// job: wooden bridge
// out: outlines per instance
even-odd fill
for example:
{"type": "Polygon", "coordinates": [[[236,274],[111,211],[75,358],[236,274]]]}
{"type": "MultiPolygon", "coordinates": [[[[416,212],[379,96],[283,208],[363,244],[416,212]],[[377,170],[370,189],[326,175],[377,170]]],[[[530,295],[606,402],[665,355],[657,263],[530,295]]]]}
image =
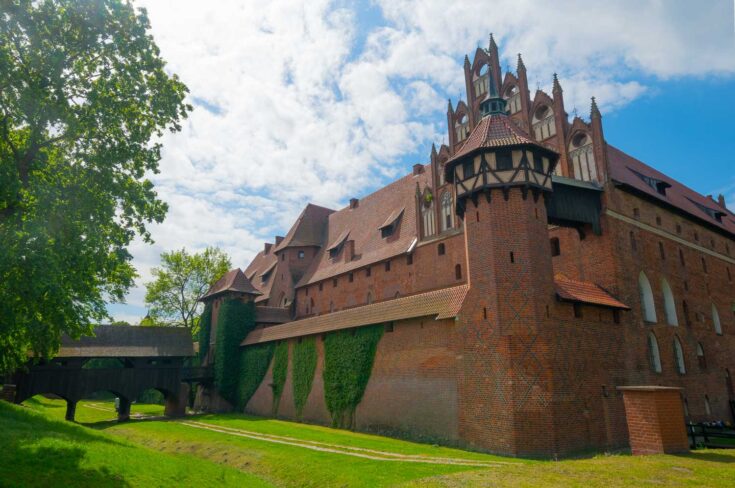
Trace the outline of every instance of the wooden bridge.
{"type": "Polygon", "coordinates": [[[53,360],[39,364],[29,363],[26,369],[13,374],[11,383],[4,386],[2,394],[9,401],[20,403],[38,394],[55,394],[67,402],[66,419],[73,422],[77,402],[98,391],[109,391],[119,398],[118,420],[127,420],[130,415],[130,403],[148,389],[158,390],[165,396],[165,416],[180,416],[185,414],[191,381],[201,381],[211,377],[209,369],[185,367],[185,360],[195,355],[190,331],[184,328],[170,327],[98,326],[95,330],[95,336],[86,337],[76,340],[64,336],[58,355],[53,360]],[[100,358],[114,358],[119,360],[119,367],[90,367],[89,361],[100,358]]]}

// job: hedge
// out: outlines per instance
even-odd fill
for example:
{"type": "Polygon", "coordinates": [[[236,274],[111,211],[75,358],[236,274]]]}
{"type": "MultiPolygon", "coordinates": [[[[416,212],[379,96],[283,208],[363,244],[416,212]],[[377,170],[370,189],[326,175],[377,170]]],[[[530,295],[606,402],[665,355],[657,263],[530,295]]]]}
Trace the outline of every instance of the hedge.
{"type": "Polygon", "coordinates": [[[266,374],[274,353],[275,344],[271,342],[269,343],[259,344],[246,347],[241,354],[239,396],[238,409],[243,410],[263,380],[266,374]]]}
{"type": "Polygon", "coordinates": [[[378,342],[382,336],[384,329],[383,325],[375,325],[356,329],[327,333],[324,341],[325,351],[323,379],[325,392],[325,400],[332,419],[333,426],[341,428],[354,428],[354,412],[361,400],[370,377],[378,342]]]}
{"type": "Polygon", "coordinates": [[[272,408],[274,416],[277,416],[281,396],[283,392],[288,370],[288,356],[289,350],[288,341],[284,340],[279,342],[275,347],[275,353],[272,377],[273,404],[272,408]]]}
{"type": "Polygon", "coordinates": [[[203,312],[200,318],[199,325],[198,339],[199,345],[199,354],[200,364],[203,364],[204,359],[208,351],[210,339],[212,316],[212,307],[211,302],[205,305],[203,312]]]}
{"type": "Polygon", "coordinates": [[[301,418],[304,407],[311,391],[317,363],[317,356],[316,341],[314,336],[303,338],[301,342],[294,343],[292,354],[292,382],[294,402],[297,417],[301,418]]]}
{"type": "Polygon", "coordinates": [[[214,373],[215,385],[220,395],[231,404],[236,405],[239,399],[238,390],[240,366],[240,344],[255,324],[255,306],[253,302],[244,303],[236,299],[230,299],[222,303],[219,310],[217,322],[214,373]]]}

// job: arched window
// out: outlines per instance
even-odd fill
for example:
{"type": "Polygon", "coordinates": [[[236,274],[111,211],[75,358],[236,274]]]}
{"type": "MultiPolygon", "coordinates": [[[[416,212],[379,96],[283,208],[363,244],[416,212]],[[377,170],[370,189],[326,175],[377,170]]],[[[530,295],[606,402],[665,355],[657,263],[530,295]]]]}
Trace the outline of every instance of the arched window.
{"type": "Polygon", "coordinates": [[[434,205],[432,197],[430,193],[428,193],[423,196],[424,201],[421,206],[423,230],[424,232],[424,237],[428,237],[434,235],[436,232],[435,222],[434,205]],[[427,197],[429,200],[427,203],[427,197]]]}
{"type": "Polygon", "coordinates": [[[641,271],[638,278],[641,304],[643,317],[646,322],[655,323],[657,320],[652,289],[649,281],[645,273],[641,271]]]}
{"type": "Polygon", "coordinates": [[[532,127],[536,140],[541,141],[546,139],[556,134],[556,129],[553,109],[546,105],[541,105],[534,111],[532,121],[532,127]]]}
{"type": "Polygon", "coordinates": [[[461,266],[460,264],[456,264],[455,267],[455,279],[460,280],[462,279],[462,273],[461,266]]]}
{"type": "Polygon", "coordinates": [[[449,229],[453,228],[454,222],[453,218],[454,214],[453,209],[452,195],[448,190],[442,194],[441,201],[441,231],[445,231],[449,229]]]}
{"type": "Polygon", "coordinates": [[[649,360],[652,371],[657,373],[661,373],[662,371],[659,348],[655,335],[651,332],[648,337],[649,360]]]}
{"type": "Polygon", "coordinates": [[[597,170],[595,162],[592,140],[590,136],[584,132],[579,132],[571,140],[569,148],[569,154],[572,164],[573,172],[576,179],[587,181],[597,180],[597,170]]]}
{"type": "Polygon", "coordinates": [[[464,140],[469,134],[469,120],[467,114],[461,114],[455,123],[455,127],[456,141],[459,142],[464,140]]]}
{"type": "Polygon", "coordinates": [[[486,63],[478,68],[473,76],[474,80],[473,81],[475,96],[478,98],[482,96],[488,92],[489,72],[490,72],[489,67],[486,63]]]}
{"type": "Polygon", "coordinates": [[[696,348],[698,363],[700,368],[702,369],[706,369],[706,360],[702,344],[698,342],[697,346],[697,350],[696,348]]]}
{"type": "Polygon", "coordinates": [[[521,110],[521,100],[520,93],[517,87],[512,85],[508,87],[505,91],[504,96],[507,102],[507,106],[509,110],[510,114],[515,114],[521,110]]]}
{"type": "Polygon", "coordinates": [[[676,368],[677,373],[682,375],[686,374],[686,370],[683,351],[679,338],[675,336],[673,342],[673,349],[676,368]]]}
{"type": "Polygon", "coordinates": [[[723,334],[721,326],[721,324],[718,312],[714,304],[712,304],[712,319],[715,332],[719,335],[723,334]]]}
{"type": "Polygon", "coordinates": [[[663,277],[661,283],[664,300],[665,311],[667,323],[674,326],[678,326],[678,321],[675,302],[671,288],[668,281],[663,277]]]}

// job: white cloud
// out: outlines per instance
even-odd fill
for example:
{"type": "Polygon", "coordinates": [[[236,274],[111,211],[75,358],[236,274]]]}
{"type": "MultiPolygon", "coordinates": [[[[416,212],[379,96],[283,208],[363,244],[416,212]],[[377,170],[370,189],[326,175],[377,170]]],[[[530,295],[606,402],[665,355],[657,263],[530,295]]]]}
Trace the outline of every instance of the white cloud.
{"type": "MultiPolygon", "coordinates": [[[[409,169],[404,158],[426,160],[431,142],[440,142],[444,136],[446,98],[464,92],[463,55],[487,44],[487,31],[495,31],[504,63],[515,69],[516,53],[523,52],[532,85],[550,86],[552,72],[559,72],[568,109],[587,115],[590,95],[596,95],[604,113],[624,105],[647,92],[646,78],[731,73],[735,70],[731,1],[700,3],[667,0],[600,2],[573,0],[554,2],[519,0],[478,1],[380,0],[374,5],[385,17],[383,25],[360,25],[358,6],[321,0],[299,3],[291,1],[224,1],[140,0],[135,3],[148,9],[153,33],[171,72],[177,73],[190,89],[190,100],[196,107],[180,133],[166,136],[160,174],[153,178],[170,211],[164,223],[150,227],[157,244],[150,246],[138,241],[130,248],[141,276],[139,285],[147,281],[161,251],[185,247],[194,250],[217,244],[231,254],[234,265],[243,267],[274,233],[283,233],[307,201],[338,208],[350,196],[358,196],[409,169]],[[366,39],[361,52],[355,52],[358,38],[366,39]]],[[[144,291],[138,286],[127,299],[131,305],[142,306],[144,291]]],[[[131,315],[115,306],[115,316],[131,315]]]]}

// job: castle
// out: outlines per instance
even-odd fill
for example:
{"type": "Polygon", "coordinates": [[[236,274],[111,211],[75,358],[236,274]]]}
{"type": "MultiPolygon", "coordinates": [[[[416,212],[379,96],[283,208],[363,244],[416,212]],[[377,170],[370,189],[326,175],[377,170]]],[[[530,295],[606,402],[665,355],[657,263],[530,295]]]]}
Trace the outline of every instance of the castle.
{"type": "MultiPolygon", "coordinates": [[[[593,97],[589,122],[566,114],[561,82],[554,76],[552,93],[529,91],[526,69],[519,54],[516,73],[501,74],[497,44],[491,39],[488,50],[478,48],[472,60],[465,56],[466,99],[447,109],[448,143],[432,150],[428,165],[415,165],[411,173],[338,211],[308,204],[286,235],[266,245],[245,270],[234,269],[213,286],[203,301],[212,305],[212,331],[217,327],[217,309],[226,297],[255,302],[257,327],[246,336],[242,348],[283,340],[292,348],[304,338],[315,337],[318,358],[311,391],[300,415],[294,410],[289,369],[278,412],[279,416],[319,423],[331,422],[324,398],[324,335],[379,324],[385,328],[376,350],[369,380],[354,415],[356,429],[389,431],[512,455],[549,455],[625,446],[629,438],[620,386],[653,385],[680,387],[685,416],[691,421],[733,420],[735,401],[732,376],[735,372],[735,215],[726,208],[723,198],[705,197],[607,143],[599,110],[593,97]]],[[[272,365],[245,408],[247,412],[272,415],[272,365]]],[[[202,402],[214,405],[216,393],[209,391],[202,402]]],[[[212,332],[209,348],[218,347],[212,332]]]]}

